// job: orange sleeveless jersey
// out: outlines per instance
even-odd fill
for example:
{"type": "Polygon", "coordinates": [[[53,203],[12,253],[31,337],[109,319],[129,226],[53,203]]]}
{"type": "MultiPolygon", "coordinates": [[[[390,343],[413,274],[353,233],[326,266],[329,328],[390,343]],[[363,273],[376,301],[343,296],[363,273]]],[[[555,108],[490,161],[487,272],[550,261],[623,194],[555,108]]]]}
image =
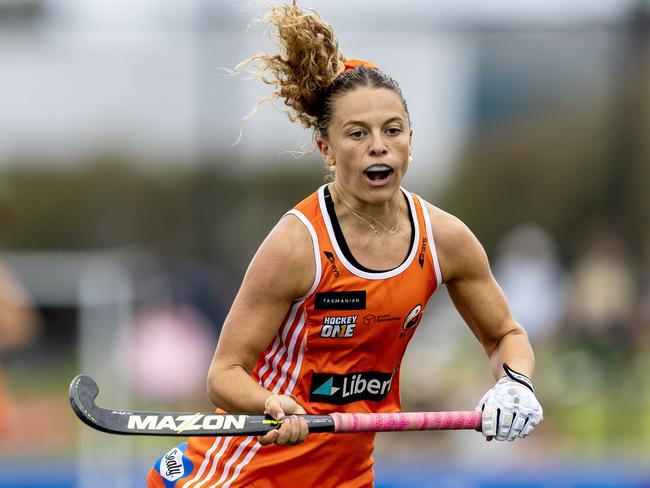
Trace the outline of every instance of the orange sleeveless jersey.
{"type": "MultiPolygon", "coordinates": [[[[295,395],[308,414],[324,414],[334,412],[394,412],[400,410],[399,382],[400,364],[406,347],[420,321],[423,309],[441,281],[430,219],[420,198],[405,191],[413,228],[411,247],[406,260],[394,270],[378,272],[360,269],[341,248],[348,248],[335,237],[338,223],[327,214],[328,192],[324,186],[288,212],[299,218],[311,234],[316,262],[316,276],[312,287],[306,296],[293,303],[274,340],[259,359],[252,374],[260,384],[274,393],[295,395]]],[[[374,433],[346,434],[319,433],[308,436],[305,442],[295,446],[260,446],[255,437],[190,438],[189,442],[176,447],[160,458],[148,476],[149,487],[165,488],[240,487],[373,487],[373,461],[374,433]]]]}

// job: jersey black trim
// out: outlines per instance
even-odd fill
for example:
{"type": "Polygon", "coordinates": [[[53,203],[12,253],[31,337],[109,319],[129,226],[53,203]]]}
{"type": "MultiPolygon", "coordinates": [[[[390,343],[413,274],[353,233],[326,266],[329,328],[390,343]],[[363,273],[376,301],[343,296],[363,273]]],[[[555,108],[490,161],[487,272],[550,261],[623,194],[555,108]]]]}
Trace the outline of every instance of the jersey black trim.
{"type": "Polygon", "coordinates": [[[402,193],[406,201],[411,229],[410,241],[407,253],[405,258],[400,265],[392,269],[386,270],[373,270],[365,267],[356,260],[352,254],[348,246],[337,218],[332,197],[327,185],[324,189],[324,198],[328,215],[331,221],[334,234],[342,253],[352,265],[362,271],[370,273],[382,273],[392,271],[403,265],[407,260],[411,253],[414,244],[415,228],[414,220],[409,202],[406,196],[402,191],[402,193]]]}

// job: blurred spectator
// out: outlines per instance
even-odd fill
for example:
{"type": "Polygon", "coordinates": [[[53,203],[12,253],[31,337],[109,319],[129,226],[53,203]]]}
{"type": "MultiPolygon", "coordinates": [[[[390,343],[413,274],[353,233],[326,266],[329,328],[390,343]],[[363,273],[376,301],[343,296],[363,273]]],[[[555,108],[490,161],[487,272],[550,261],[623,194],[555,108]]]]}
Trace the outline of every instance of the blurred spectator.
{"type": "Polygon", "coordinates": [[[206,398],[206,375],[224,316],[223,291],[218,275],[196,262],[162,255],[147,263],[146,269],[140,269],[137,277],[137,305],[134,319],[119,349],[128,353],[115,356],[130,358],[123,363],[127,370],[125,376],[133,389],[141,398],[161,404],[175,405],[181,408],[184,403],[195,405],[206,398]]]}
{"type": "MultiPolygon", "coordinates": [[[[590,429],[596,437],[592,438],[592,444],[599,444],[603,450],[607,442],[635,435],[636,425],[623,420],[611,421],[616,418],[638,418],[639,394],[639,379],[632,367],[636,346],[636,329],[634,319],[637,296],[636,279],[626,244],[621,237],[611,227],[601,226],[587,234],[586,244],[582,253],[577,259],[572,270],[572,284],[570,296],[569,330],[572,334],[574,351],[585,355],[591,366],[588,370],[595,380],[586,403],[591,411],[590,429]]],[[[588,381],[584,375],[574,381],[588,381]]]]}
{"type": "Polygon", "coordinates": [[[650,333],[650,233],[646,240],[644,251],[641,262],[640,271],[640,290],[639,313],[639,321],[640,331],[646,338],[650,333]]]}
{"type": "Polygon", "coordinates": [[[127,378],[138,395],[151,401],[168,404],[172,403],[181,404],[185,402],[190,403],[206,396],[206,384],[205,379],[216,341],[207,321],[197,310],[187,305],[158,304],[140,312],[127,334],[125,347],[120,350],[126,352],[128,371],[127,378]]]}
{"type": "Polygon", "coordinates": [[[498,244],[494,267],[495,277],[503,289],[516,319],[524,326],[533,344],[548,341],[553,337],[564,315],[565,303],[566,274],[559,261],[557,244],[551,235],[538,225],[529,223],[518,226],[509,231],[498,244]]]}
{"type": "MultiPolygon", "coordinates": [[[[2,358],[2,354],[8,350],[27,344],[34,339],[38,330],[39,320],[26,291],[15,277],[9,268],[0,263],[0,359],[2,358]]],[[[8,428],[9,401],[5,386],[3,371],[0,364],[0,433],[8,428]]]]}
{"type": "Polygon", "coordinates": [[[612,347],[627,347],[633,339],[633,330],[632,313],[637,295],[633,268],[626,254],[627,248],[621,237],[609,228],[600,228],[589,235],[583,254],[576,260],[572,272],[572,285],[570,297],[570,320],[573,331],[579,339],[593,344],[606,342],[612,347]]]}

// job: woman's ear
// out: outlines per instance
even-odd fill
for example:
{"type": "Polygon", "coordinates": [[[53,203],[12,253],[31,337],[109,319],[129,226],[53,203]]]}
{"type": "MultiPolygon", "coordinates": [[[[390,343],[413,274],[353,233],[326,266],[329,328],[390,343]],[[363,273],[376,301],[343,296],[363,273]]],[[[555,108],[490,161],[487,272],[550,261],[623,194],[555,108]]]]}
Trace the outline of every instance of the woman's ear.
{"type": "Polygon", "coordinates": [[[316,141],[316,145],[324,160],[326,164],[330,165],[334,160],[334,156],[330,146],[328,142],[325,138],[321,137],[317,137],[316,141]]]}

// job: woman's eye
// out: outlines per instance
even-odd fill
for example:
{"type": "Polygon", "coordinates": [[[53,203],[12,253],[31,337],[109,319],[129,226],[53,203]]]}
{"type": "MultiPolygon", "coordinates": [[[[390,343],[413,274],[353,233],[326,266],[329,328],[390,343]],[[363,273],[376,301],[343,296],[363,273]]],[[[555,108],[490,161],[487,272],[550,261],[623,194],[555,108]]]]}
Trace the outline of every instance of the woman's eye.
{"type": "Polygon", "coordinates": [[[354,138],[359,138],[363,136],[363,131],[356,131],[350,134],[350,136],[354,138]]]}
{"type": "Polygon", "coordinates": [[[399,128],[394,127],[392,128],[387,129],[387,132],[391,135],[397,135],[401,133],[401,129],[399,128]]]}

